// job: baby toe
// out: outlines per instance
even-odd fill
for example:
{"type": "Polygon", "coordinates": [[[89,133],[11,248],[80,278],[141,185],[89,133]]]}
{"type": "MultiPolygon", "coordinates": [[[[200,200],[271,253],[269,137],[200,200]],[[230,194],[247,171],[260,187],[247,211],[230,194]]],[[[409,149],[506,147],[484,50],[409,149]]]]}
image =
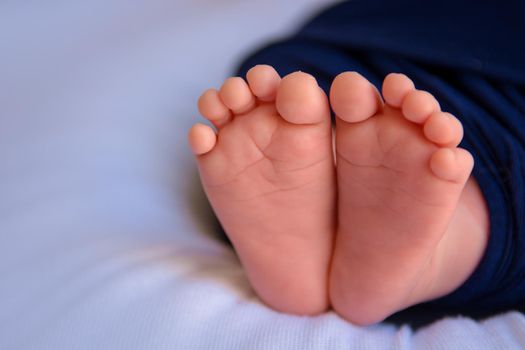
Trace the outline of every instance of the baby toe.
{"type": "Polygon", "coordinates": [[[229,121],[231,117],[231,113],[227,106],[221,101],[218,91],[214,89],[209,89],[204,92],[200,97],[198,101],[198,109],[202,116],[209,120],[217,127],[219,127],[225,124],[229,121]]]}
{"type": "Polygon", "coordinates": [[[255,98],[245,80],[239,77],[229,77],[223,84],[220,89],[219,94],[221,100],[234,114],[242,114],[249,111],[255,107],[255,98]]]}
{"type": "Polygon", "coordinates": [[[382,101],[376,88],[365,78],[356,72],[345,72],[338,75],[333,82],[330,91],[330,103],[337,117],[347,122],[360,122],[365,120],[376,114],[382,108],[382,101]]]}
{"type": "Polygon", "coordinates": [[[432,155],[430,161],[430,167],[435,176],[441,179],[453,182],[461,183],[465,183],[471,173],[474,163],[472,155],[467,151],[461,148],[441,148],[432,155]]]}
{"type": "Polygon", "coordinates": [[[269,102],[275,100],[277,89],[280,83],[281,79],[279,75],[274,68],[268,65],[258,65],[248,70],[246,77],[250,88],[253,94],[262,101],[269,102]]]}
{"type": "Polygon", "coordinates": [[[316,79],[309,74],[302,72],[294,72],[284,77],[281,82],[278,89],[276,99],[276,107],[280,115],[287,121],[294,124],[312,124],[329,121],[329,109],[326,95],[318,85],[316,79]]]}
{"type": "Polygon", "coordinates": [[[429,93],[425,91],[419,90],[413,90],[408,93],[403,100],[401,108],[405,118],[415,123],[419,124],[425,122],[428,117],[433,113],[440,110],[440,106],[434,96],[429,93]]]}
{"type": "Polygon", "coordinates": [[[203,124],[197,123],[190,128],[188,135],[188,140],[191,150],[197,155],[202,155],[211,151],[214,147],[216,143],[217,138],[215,132],[208,126],[203,124]]]}
{"type": "Polygon", "coordinates": [[[431,141],[441,146],[456,147],[461,141],[463,137],[463,128],[461,122],[455,117],[452,114],[444,112],[434,112],[428,118],[423,127],[424,135],[431,141]]]}
{"type": "Polygon", "coordinates": [[[393,107],[397,108],[401,107],[403,101],[406,95],[410,92],[415,90],[414,83],[406,75],[397,73],[389,73],[384,80],[382,89],[382,93],[386,103],[393,107]]]}

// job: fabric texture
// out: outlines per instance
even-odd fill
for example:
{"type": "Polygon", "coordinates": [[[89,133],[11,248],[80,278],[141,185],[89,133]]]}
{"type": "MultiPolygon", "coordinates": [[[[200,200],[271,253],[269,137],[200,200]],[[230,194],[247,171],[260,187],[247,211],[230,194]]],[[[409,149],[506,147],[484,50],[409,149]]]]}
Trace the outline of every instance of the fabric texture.
{"type": "Polygon", "coordinates": [[[253,65],[261,63],[271,64],[283,75],[296,70],[302,70],[313,74],[327,93],[331,82],[338,73],[353,69],[369,79],[380,89],[383,78],[390,72],[404,73],[414,80],[417,87],[435,95],[444,110],[455,114],[463,123],[465,136],[461,145],[472,153],[475,159],[474,176],[482,189],[490,214],[490,236],[487,250],[477,270],[459,289],[447,296],[397,315],[392,319],[410,321],[418,314],[424,315],[427,322],[444,315],[464,314],[472,317],[484,317],[502,311],[525,307],[525,171],[525,58],[525,4],[520,1],[508,1],[505,6],[487,1],[426,1],[424,7],[419,1],[403,0],[399,1],[349,1],[334,6],[313,19],[291,37],[263,48],[245,60],[238,71],[241,76],[253,65]]]}
{"type": "Polygon", "coordinates": [[[242,57],[266,40],[286,35],[321,6],[319,0],[253,1],[92,0],[83,2],[60,0],[49,2],[27,1],[2,1],[0,10],[0,349],[18,350],[45,349],[331,349],[518,349],[525,341],[525,318],[520,312],[510,312],[477,322],[467,317],[448,317],[417,330],[407,326],[382,324],[366,328],[356,327],[330,312],[318,317],[296,317],[278,313],[264,306],[254,294],[233,251],[216,237],[217,226],[199,184],[196,168],[186,142],[187,130],[199,118],[195,100],[204,89],[218,86],[242,57]]]}

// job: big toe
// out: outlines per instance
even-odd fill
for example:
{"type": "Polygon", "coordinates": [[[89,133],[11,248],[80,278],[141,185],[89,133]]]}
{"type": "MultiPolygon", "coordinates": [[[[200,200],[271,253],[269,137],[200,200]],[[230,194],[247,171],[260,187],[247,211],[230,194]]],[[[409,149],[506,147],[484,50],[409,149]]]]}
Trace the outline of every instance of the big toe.
{"type": "Polygon", "coordinates": [[[376,88],[366,79],[357,72],[345,72],[338,75],[333,82],[330,91],[330,102],[333,110],[337,117],[347,122],[359,122],[367,119],[375,114],[381,109],[382,101],[376,88]]]}
{"type": "Polygon", "coordinates": [[[314,77],[309,74],[301,72],[294,72],[284,77],[278,87],[276,99],[276,107],[280,115],[287,121],[294,124],[314,124],[329,120],[329,112],[328,101],[326,95],[318,85],[314,77]]]}

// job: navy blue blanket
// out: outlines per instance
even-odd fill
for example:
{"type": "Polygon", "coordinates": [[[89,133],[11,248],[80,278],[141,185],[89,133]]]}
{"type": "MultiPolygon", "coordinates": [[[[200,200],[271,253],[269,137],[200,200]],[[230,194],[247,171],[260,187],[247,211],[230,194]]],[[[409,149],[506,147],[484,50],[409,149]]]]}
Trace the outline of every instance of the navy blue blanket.
{"type": "Polygon", "coordinates": [[[525,3],[518,0],[504,1],[398,1],[354,1],[341,3],[323,12],[310,21],[295,34],[287,39],[268,45],[246,59],[239,68],[239,75],[244,75],[248,69],[257,64],[271,64],[282,75],[298,70],[313,74],[327,93],[334,77],[341,72],[351,70],[360,72],[379,88],[383,78],[390,72],[401,72],[413,79],[417,87],[428,91],[435,95],[443,108],[457,116],[464,124],[465,138],[461,145],[472,153],[475,159],[474,175],[479,183],[489,207],[491,229],[488,248],[478,269],[460,288],[448,296],[418,306],[397,315],[393,319],[414,321],[413,312],[431,319],[446,314],[462,314],[474,317],[482,317],[512,309],[525,310],[525,37],[525,3]]]}

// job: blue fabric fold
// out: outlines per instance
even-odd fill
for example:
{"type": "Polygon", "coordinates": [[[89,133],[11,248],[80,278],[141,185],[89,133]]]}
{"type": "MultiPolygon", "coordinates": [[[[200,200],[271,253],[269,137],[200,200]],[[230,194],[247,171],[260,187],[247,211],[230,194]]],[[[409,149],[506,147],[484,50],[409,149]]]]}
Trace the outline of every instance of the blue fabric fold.
{"type": "Polygon", "coordinates": [[[475,159],[474,174],[486,199],[490,215],[490,236],[487,250],[477,270],[459,289],[444,297],[418,306],[398,314],[394,318],[414,312],[436,316],[461,314],[476,317],[482,317],[509,310],[525,310],[525,31],[525,2],[515,0],[499,2],[489,1],[424,1],[399,0],[394,2],[386,1],[353,1],[340,3],[320,13],[289,38],[267,45],[245,59],[238,69],[238,74],[243,75],[255,64],[271,64],[282,75],[300,70],[313,74],[327,93],[334,76],[344,71],[358,71],[379,88],[384,77],[391,72],[404,73],[414,80],[417,87],[428,91],[436,96],[443,109],[457,116],[463,123],[466,134],[461,145],[472,153],[475,159]]]}

